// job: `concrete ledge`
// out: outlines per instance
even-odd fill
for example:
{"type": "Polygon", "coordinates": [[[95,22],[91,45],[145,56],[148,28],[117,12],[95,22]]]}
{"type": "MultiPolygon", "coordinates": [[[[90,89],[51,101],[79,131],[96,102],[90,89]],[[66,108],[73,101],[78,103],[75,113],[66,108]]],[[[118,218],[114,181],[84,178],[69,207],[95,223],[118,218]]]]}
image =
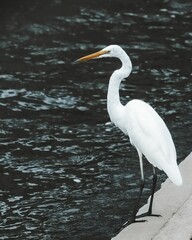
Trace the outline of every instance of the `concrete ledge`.
{"type": "MultiPolygon", "coordinates": [[[[179,187],[170,182],[169,178],[163,183],[161,189],[155,193],[154,197],[153,214],[159,214],[163,217],[144,217],[143,219],[147,220],[147,222],[131,224],[120,232],[116,237],[112,238],[112,240],[192,240],[192,152],[179,166],[183,180],[183,185],[179,187]]],[[[148,208],[148,203],[139,210],[139,214],[146,211],[148,208]]]]}

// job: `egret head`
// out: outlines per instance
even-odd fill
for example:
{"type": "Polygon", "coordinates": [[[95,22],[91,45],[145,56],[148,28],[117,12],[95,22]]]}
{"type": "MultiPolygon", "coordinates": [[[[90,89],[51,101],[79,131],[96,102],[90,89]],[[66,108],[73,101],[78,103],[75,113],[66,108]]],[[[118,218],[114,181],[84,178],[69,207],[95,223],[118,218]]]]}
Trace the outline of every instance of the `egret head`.
{"type": "Polygon", "coordinates": [[[92,59],[102,58],[107,57],[120,57],[120,56],[124,51],[120,46],[116,45],[110,45],[106,47],[99,51],[83,57],[78,59],[78,60],[75,61],[77,62],[86,61],[92,59]]]}

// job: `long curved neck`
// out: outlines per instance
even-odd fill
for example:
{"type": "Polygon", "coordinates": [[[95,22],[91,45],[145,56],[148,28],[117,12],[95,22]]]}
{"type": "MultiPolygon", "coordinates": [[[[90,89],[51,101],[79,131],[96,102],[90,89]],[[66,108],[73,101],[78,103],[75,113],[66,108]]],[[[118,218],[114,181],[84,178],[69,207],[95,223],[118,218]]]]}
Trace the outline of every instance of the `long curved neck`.
{"type": "Polygon", "coordinates": [[[120,101],[119,90],[121,82],[124,78],[126,78],[130,75],[132,68],[132,64],[128,55],[123,51],[120,57],[118,58],[120,59],[122,63],[122,67],[119,69],[113,72],[113,73],[110,78],[109,82],[107,98],[107,108],[111,121],[118,125],[119,119],[120,115],[121,117],[122,110],[124,106],[122,105],[120,101]]]}

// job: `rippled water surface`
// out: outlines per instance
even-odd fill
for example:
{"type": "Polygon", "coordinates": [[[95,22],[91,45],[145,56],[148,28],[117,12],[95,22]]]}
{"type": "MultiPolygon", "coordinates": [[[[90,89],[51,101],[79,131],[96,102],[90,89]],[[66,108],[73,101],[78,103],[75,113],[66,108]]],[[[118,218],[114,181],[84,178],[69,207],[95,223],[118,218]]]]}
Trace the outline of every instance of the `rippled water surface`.
{"type": "MultiPolygon", "coordinates": [[[[192,150],[192,139],[191,64],[192,32],[191,28],[192,16],[192,4],[190,0],[180,1],[124,1],[77,1],[73,0],[29,1],[2,1],[0,12],[0,127],[0,205],[1,209],[0,228],[0,239],[84,239],[110,239],[121,225],[130,217],[138,190],[140,175],[137,155],[126,137],[110,123],[106,108],[106,97],[109,75],[119,64],[118,60],[106,59],[73,65],[75,59],[111,44],[119,44],[128,52],[133,63],[133,71],[128,80],[122,83],[120,92],[122,104],[133,98],[140,98],[151,104],[165,120],[173,136],[178,154],[178,162],[182,161],[192,150]]],[[[145,203],[150,193],[151,166],[145,162],[146,186],[142,203],[145,203]]],[[[167,177],[159,171],[159,185],[167,177]]]]}

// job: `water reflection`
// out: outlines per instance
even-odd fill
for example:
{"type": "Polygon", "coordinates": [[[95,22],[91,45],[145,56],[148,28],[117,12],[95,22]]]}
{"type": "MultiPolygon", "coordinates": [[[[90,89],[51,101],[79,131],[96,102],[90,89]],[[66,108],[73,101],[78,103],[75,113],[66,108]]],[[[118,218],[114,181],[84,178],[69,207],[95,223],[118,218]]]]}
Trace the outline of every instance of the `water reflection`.
{"type": "MultiPolygon", "coordinates": [[[[139,167],[136,152],[129,144],[127,138],[110,123],[106,110],[106,97],[109,75],[119,64],[116,60],[94,61],[87,64],[72,65],[72,62],[79,57],[110,44],[120,44],[130,55],[134,68],[129,80],[122,83],[121,95],[122,104],[133,98],[140,98],[151,104],[165,120],[173,135],[180,161],[191,151],[192,143],[189,133],[191,128],[191,60],[191,13],[192,5],[189,0],[182,3],[177,1],[151,2],[116,1],[94,2],[86,1],[82,3],[56,0],[49,2],[43,0],[31,2],[21,1],[3,6],[0,11],[1,26],[0,57],[0,80],[1,84],[0,97],[1,124],[0,177],[1,182],[0,193],[1,219],[0,224],[0,239],[109,239],[114,235],[115,231],[130,215],[138,189],[139,175],[139,167]]],[[[152,177],[151,166],[145,163],[146,176],[152,177]]],[[[145,192],[144,204],[149,194],[150,182],[148,180],[145,192]]],[[[165,179],[165,175],[161,173],[159,183],[165,179]]]]}

